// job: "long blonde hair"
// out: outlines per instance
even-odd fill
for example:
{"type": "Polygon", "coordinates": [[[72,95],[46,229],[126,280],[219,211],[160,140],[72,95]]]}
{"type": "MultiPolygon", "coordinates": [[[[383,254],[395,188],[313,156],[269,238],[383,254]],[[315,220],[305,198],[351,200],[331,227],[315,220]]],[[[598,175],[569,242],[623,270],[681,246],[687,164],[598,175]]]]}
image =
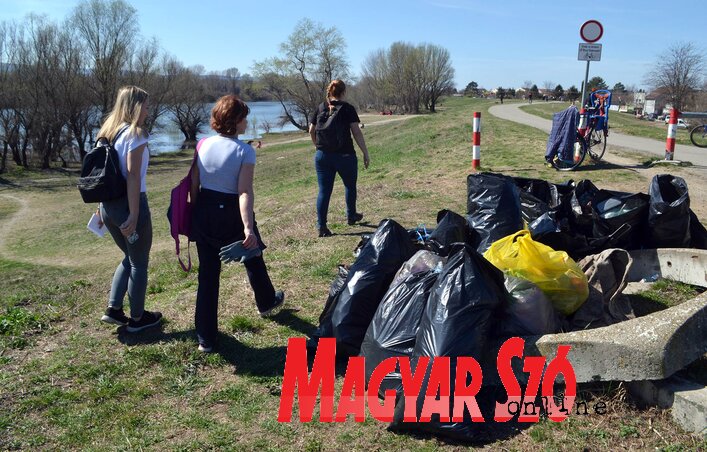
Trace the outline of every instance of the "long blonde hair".
{"type": "Polygon", "coordinates": [[[147,134],[138,123],[142,106],[148,100],[148,93],[144,90],[135,86],[124,86],[119,89],[114,107],[110,114],[108,115],[98,133],[98,137],[104,137],[112,142],[119,131],[122,125],[126,123],[130,125],[128,133],[132,135],[143,136],[147,134]]]}

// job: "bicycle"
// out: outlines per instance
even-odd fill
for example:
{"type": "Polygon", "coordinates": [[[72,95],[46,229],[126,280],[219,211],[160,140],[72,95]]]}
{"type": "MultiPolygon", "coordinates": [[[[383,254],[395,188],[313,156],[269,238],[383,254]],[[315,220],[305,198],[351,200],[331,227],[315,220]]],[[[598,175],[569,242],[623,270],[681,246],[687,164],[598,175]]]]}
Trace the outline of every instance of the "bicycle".
{"type": "Polygon", "coordinates": [[[577,130],[573,152],[573,153],[570,159],[563,159],[561,155],[556,155],[550,162],[555,169],[561,171],[572,171],[581,165],[585,158],[589,150],[589,146],[587,145],[587,141],[577,130]]]}
{"type": "Polygon", "coordinates": [[[690,135],[690,140],[695,146],[703,148],[707,148],[707,124],[703,124],[695,127],[691,130],[690,135]]]}
{"type": "Polygon", "coordinates": [[[608,122],[611,103],[611,92],[607,90],[598,90],[592,92],[589,97],[589,107],[587,113],[587,128],[584,136],[587,143],[589,154],[592,160],[596,162],[600,161],[604,154],[606,149],[609,126],[608,122]]]}

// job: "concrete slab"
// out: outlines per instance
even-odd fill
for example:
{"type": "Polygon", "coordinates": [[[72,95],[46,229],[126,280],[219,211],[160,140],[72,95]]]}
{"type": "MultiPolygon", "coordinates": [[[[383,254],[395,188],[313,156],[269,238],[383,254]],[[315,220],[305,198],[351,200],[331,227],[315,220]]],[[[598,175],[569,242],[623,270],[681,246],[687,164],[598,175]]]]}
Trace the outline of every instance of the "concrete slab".
{"type": "Polygon", "coordinates": [[[677,306],[649,315],[600,328],[575,332],[542,336],[535,344],[540,352],[549,358],[555,355],[559,345],[572,345],[568,358],[573,366],[578,382],[603,381],[627,381],[664,379],[691,363],[707,352],[707,291],[694,299],[677,306]]]}
{"type": "Polygon", "coordinates": [[[645,278],[654,281],[658,277],[670,279],[702,287],[707,287],[707,250],[675,248],[667,249],[653,249],[629,251],[630,255],[633,259],[633,264],[627,276],[628,282],[638,282],[645,278]]]}
{"type": "MultiPolygon", "coordinates": [[[[618,381],[656,380],[666,378],[702,356],[707,350],[707,291],[694,299],[677,306],[649,315],[601,328],[561,334],[547,335],[538,338],[535,345],[542,354],[549,357],[554,356],[559,345],[565,344],[573,346],[568,356],[572,363],[579,382],[619,380],[618,381]]],[[[698,286],[707,286],[707,250],[687,249],[632,250],[633,265],[627,278],[631,283],[644,279],[653,280],[657,277],[667,278],[698,286]]]]}
{"type": "Polygon", "coordinates": [[[632,382],[628,384],[628,389],[631,394],[638,402],[646,405],[657,406],[664,409],[672,408],[671,414],[675,422],[687,431],[707,437],[707,387],[689,380],[678,377],[672,377],[665,380],[632,382]]]}

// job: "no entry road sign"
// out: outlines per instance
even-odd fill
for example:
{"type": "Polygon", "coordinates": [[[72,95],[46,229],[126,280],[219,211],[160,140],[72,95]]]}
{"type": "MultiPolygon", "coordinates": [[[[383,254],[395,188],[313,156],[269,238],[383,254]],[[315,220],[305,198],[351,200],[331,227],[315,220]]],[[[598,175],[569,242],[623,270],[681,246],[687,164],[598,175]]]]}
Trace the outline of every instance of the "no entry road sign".
{"type": "Polygon", "coordinates": [[[580,31],[580,35],[583,40],[588,43],[594,43],[601,39],[603,32],[603,27],[599,21],[595,20],[588,20],[581,26],[580,31]]]}

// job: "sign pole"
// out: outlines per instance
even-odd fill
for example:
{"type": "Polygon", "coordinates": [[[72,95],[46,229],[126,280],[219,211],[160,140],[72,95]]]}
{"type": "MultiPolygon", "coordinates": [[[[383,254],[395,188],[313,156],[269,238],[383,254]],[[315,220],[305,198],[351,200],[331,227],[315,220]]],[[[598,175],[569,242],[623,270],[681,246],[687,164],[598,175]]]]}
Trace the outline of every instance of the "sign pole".
{"type": "Polygon", "coordinates": [[[587,90],[587,88],[590,60],[600,61],[601,53],[601,44],[593,44],[600,40],[603,34],[603,27],[599,21],[595,20],[589,20],[584,22],[580,28],[580,36],[585,43],[584,45],[580,43],[578,60],[587,60],[584,83],[582,89],[581,107],[584,107],[585,98],[587,90]]]}
{"type": "Polygon", "coordinates": [[[589,69],[590,65],[590,61],[588,59],[586,63],[586,68],[584,82],[582,86],[582,91],[580,105],[582,108],[584,107],[586,90],[587,88],[589,69]]]}

